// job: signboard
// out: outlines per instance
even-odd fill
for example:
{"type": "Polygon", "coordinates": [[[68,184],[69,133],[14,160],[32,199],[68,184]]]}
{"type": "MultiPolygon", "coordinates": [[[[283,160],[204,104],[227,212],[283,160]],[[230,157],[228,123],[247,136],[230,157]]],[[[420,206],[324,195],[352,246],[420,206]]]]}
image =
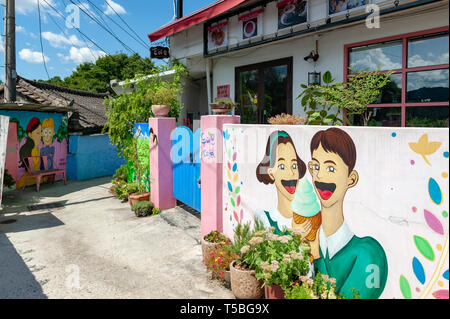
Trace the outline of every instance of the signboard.
{"type": "Polygon", "coordinates": [[[369,0],[328,0],[328,14],[331,15],[343,12],[364,6],[369,3],[369,0]]]}
{"type": "Polygon", "coordinates": [[[259,26],[259,15],[264,12],[264,9],[259,9],[241,16],[238,19],[238,21],[242,22],[242,38],[243,40],[258,36],[261,31],[261,26],[259,26]]]}
{"type": "Polygon", "coordinates": [[[217,86],[217,98],[221,98],[230,97],[230,85],[220,85],[222,86],[217,86]]]}
{"type": "Polygon", "coordinates": [[[223,22],[212,26],[208,28],[208,48],[209,50],[213,50],[228,45],[228,22],[223,22]]]}
{"type": "Polygon", "coordinates": [[[169,58],[170,56],[170,51],[168,47],[159,46],[155,46],[150,48],[151,58],[162,59],[169,58]]]}
{"type": "Polygon", "coordinates": [[[306,23],[308,18],[308,6],[306,0],[287,0],[279,2],[277,5],[278,9],[278,29],[282,29],[304,23],[306,23]]]}

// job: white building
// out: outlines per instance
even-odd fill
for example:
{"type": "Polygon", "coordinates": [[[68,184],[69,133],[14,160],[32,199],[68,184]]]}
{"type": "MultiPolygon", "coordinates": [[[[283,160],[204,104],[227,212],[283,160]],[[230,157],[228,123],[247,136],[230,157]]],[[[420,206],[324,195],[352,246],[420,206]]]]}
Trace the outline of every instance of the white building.
{"type": "Polygon", "coordinates": [[[374,105],[374,115],[370,125],[401,126],[447,126],[449,110],[449,0],[444,0],[221,0],[187,16],[181,18],[149,34],[150,41],[154,41],[169,36],[171,57],[186,65],[193,80],[186,86],[183,101],[185,105],[180,121],[189,117],[192,121],[209,112],[208,104],[216,99],[228,96],[241,105],[235,112],[241,115],[242,123],[265,123],[270,116],[282,113],[303,114],[303,109],[297,97],[302,91],[300,84],[308,84],[308,73],[330,71],[337,81],[346,81],[349,67],[372,70],[394,70],[390,85],[386,89],[378,104],[374,105]],[[316,54],[320,55],[316,62],[305,58],[316,54]]]}

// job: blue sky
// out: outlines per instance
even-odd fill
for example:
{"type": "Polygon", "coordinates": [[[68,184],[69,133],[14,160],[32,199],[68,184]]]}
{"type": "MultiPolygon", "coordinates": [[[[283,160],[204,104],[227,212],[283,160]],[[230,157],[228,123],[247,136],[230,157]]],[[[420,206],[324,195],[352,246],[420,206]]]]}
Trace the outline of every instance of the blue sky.
{"type": "MultiPolygon", "coordinates": [[[[111,35],[86,15],[83,11],[88,12],[119,38],[128,48],[144,57],[148,57],[150,53],[145,44],[149,45],[148,33],[171,21],[174,15],[173,0],[40,0],[41,18],[41,32],[39,30],[39,18],[37,0],[16,0],[16,36],[17,72],[20,76],[31,79],[47,79],[47,74],[44,67],[39,34],[41,33],[46,64],[50,77],[57,76],[63,78],[71,74],[78,64],[91,60],[106,53],[111,54],[123,52],[129,54],[133,54],[111,35]],[[135,31],[144,44],[130,37],[118,25],[137,38],[120,19],[118,15],[135,31]],[[97,45],[93,44],[72,26],[77,23],[76,11],[80,12],[79,30],[97,45]],[[55,12],[50,5],[59,12],[55,12]]],[[[184,15],[188,14],[214,2],[214,0],[184,0],[184,15]]],[[[4,38],[2,36],[0,50],[0,64],[4,65],[4,38]]],[[[0,66],[0,77],[4,82],[4,68],[0,66]]],[[[1,34],[5,35],[4,24],[0,23],[1,34]]],[[[4,8],[0,12],[0,16],[4,19],[4,8]]],[[[4,4],[4,0],[0,0],[0,4],[4,4]]]]}

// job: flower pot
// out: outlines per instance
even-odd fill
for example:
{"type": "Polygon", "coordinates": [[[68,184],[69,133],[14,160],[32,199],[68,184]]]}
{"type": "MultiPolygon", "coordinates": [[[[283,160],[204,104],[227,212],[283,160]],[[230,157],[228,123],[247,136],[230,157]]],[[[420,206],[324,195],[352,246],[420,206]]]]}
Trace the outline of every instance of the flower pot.
{"type": "Polygon", "coordinates": [[[170,110],[170,106],[164,105],[152,105],[152,111],[156,118],[157,117],[166,117],[168,114],[170,110]]]}
{"type": "Polygon", "coordinates": [[[224,103],[212,103],[210,104],[212,112],[216,114],[225,114],[231,112],[232,108],[228,105],[224,103]]]}
{"type": "Polygon", "coordinates": [[[150,199],[150,193],[145,193],[137,194],[139,193],[129,194],[128,199],[131,207],[132,205],[138,202],[145,201],[149,201],[150,199]]]}
{"type": "Polygon", "coordinates": [[[285,299],[285,294],[283,289],[278,285],[273,285],[271,286],[265,286],[265,299],[285,299]]]}
{"type": "Polygon", "coordinates": [[[201,241],[202,253],[203,260],[205,260],[210,257],[210,255],[214,250],[217,246],[221,245],[221,243],[212,243],[207,241],[202,237],[201,241]]]}
{"type": "Polygon", "coordinates": [[[234,295],[237,299],[261,299],[264,295],[264,289],[262,288],[263,282],[262,280],[258,280],[255,276],[255,270],[241,270],[234,267],[236,261],[233,261],[230,265],[231,288],[234,295]]]}

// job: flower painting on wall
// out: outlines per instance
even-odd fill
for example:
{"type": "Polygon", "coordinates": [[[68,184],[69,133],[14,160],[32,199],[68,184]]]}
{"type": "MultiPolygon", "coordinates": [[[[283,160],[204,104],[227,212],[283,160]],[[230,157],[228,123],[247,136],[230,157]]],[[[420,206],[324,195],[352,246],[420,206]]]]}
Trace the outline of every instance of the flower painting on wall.
{"type": "Polygon", "coordinates": [[[299,24],[306,23],[308,18],[308,6],[306,0],[287,0],[279,2],[277,5],[278,9],[278,29],[283,29],[288,27],[292,27],[299,24]]]}

